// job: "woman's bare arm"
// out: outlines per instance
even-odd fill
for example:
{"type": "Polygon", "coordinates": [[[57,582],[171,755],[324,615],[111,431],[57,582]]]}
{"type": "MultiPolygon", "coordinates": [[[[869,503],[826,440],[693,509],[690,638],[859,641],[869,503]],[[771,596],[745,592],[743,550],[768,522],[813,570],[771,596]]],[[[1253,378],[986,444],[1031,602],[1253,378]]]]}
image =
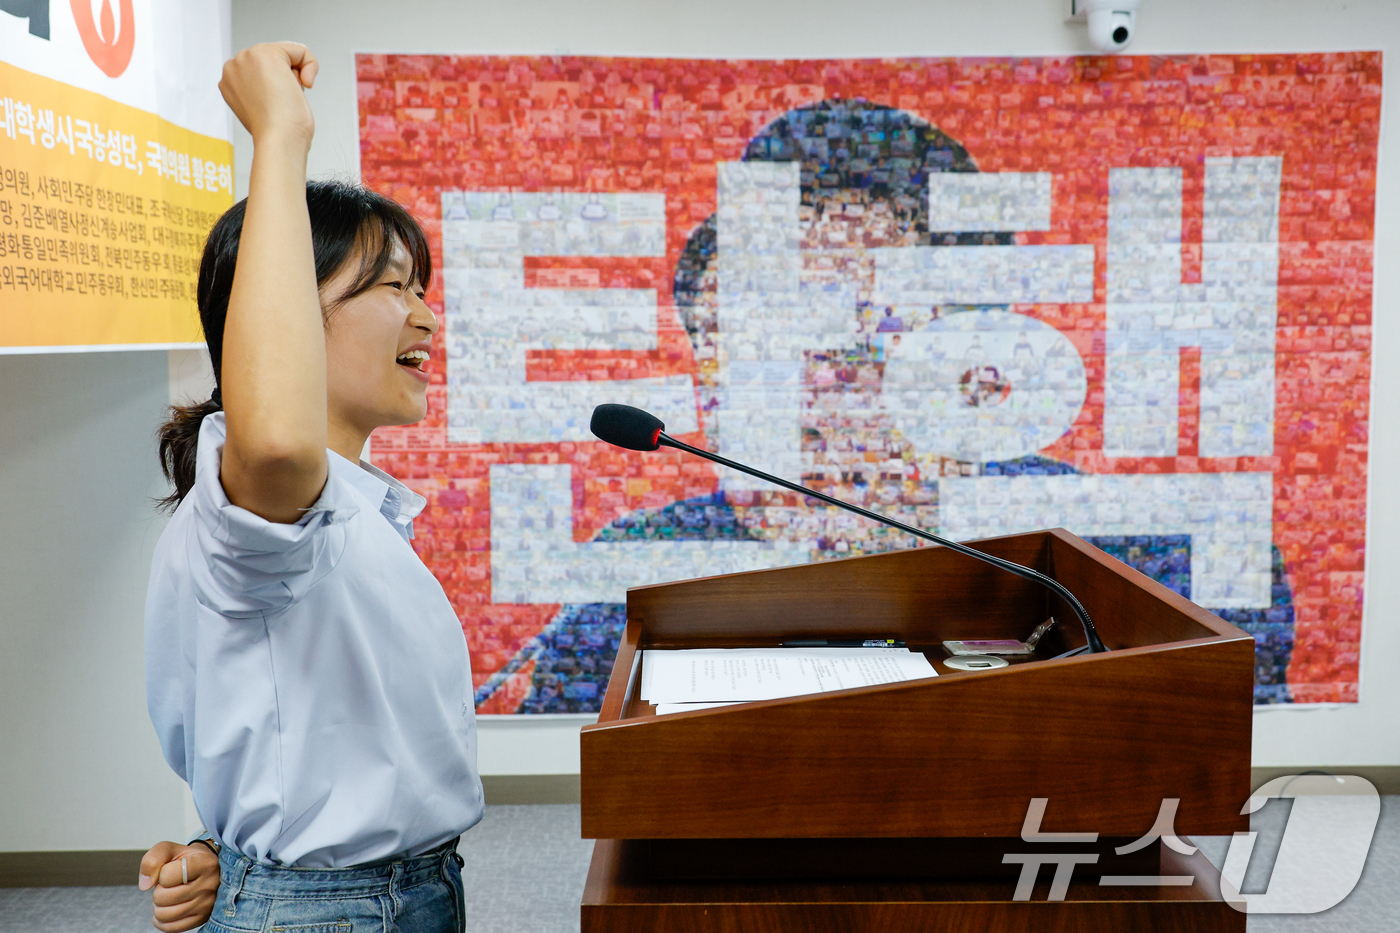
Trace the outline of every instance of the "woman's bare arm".
{"type": "Polygon", "coordinates": [[[327,476],[327,396],[325,340],[305,194],[307,156],[315,125],[303,89],[312,85],[318,64],[307,48],[295,43],[274,43],[247,48],[225,64],[219,90],[253,138],[254,150],[249,190],[222,349],[221,389],[228,430],[220,477],[230,501],[273,522],[296,522],[320,495],[327,476]]]}

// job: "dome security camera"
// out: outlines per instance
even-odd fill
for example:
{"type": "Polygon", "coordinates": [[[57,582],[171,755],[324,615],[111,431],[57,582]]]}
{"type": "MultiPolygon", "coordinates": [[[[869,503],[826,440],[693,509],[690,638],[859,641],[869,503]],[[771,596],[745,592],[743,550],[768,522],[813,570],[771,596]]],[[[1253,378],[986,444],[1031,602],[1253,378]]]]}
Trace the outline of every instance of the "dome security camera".
{"type": "Polygon", "coordinates": [[[1135,14],[1142,0],[1072,0],[1072,13],[1074,18],[1087,20],[1090,41],[1098,49],[1111,53],[1123,51],[1133,40],[1136,31],[1135,14]]]}

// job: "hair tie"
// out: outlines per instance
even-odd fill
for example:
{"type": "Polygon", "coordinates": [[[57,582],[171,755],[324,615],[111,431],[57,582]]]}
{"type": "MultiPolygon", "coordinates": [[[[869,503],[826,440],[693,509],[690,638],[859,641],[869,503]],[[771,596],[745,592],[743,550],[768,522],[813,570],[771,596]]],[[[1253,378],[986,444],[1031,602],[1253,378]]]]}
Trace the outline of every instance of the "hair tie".
{"type": "Polygon", "coordinates": [[[220,388],[216,386],[211,395],[210,401],[218,408],[222,410],[222,400],[220,388]]]}

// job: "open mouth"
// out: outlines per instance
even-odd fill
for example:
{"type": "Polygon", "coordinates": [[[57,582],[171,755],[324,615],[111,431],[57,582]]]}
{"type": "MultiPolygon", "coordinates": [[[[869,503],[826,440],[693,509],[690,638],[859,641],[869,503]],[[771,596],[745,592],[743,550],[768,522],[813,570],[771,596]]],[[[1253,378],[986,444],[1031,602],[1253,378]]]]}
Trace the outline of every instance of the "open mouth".
{"type": "Polygon", "coordinates": [[[429,358],[429,353],[427,350],[415,349],[406,352],[396,358],[396,363],[407,368],[413,369],[419,372],[425,372],[424,368],[429,358]]]}

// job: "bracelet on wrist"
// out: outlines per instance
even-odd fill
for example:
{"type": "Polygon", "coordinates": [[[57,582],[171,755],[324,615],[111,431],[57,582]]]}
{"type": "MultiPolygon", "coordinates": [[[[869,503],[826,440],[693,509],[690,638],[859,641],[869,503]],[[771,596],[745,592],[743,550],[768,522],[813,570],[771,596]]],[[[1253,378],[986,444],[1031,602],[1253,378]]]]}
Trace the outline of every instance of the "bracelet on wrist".
{"type": "Polygon", "coordinates": [[[190,845],[200,844],[206,847],[217,857],[219,854],[219,847],[212,840],[200,837],[191,841],[190,845]]]}

